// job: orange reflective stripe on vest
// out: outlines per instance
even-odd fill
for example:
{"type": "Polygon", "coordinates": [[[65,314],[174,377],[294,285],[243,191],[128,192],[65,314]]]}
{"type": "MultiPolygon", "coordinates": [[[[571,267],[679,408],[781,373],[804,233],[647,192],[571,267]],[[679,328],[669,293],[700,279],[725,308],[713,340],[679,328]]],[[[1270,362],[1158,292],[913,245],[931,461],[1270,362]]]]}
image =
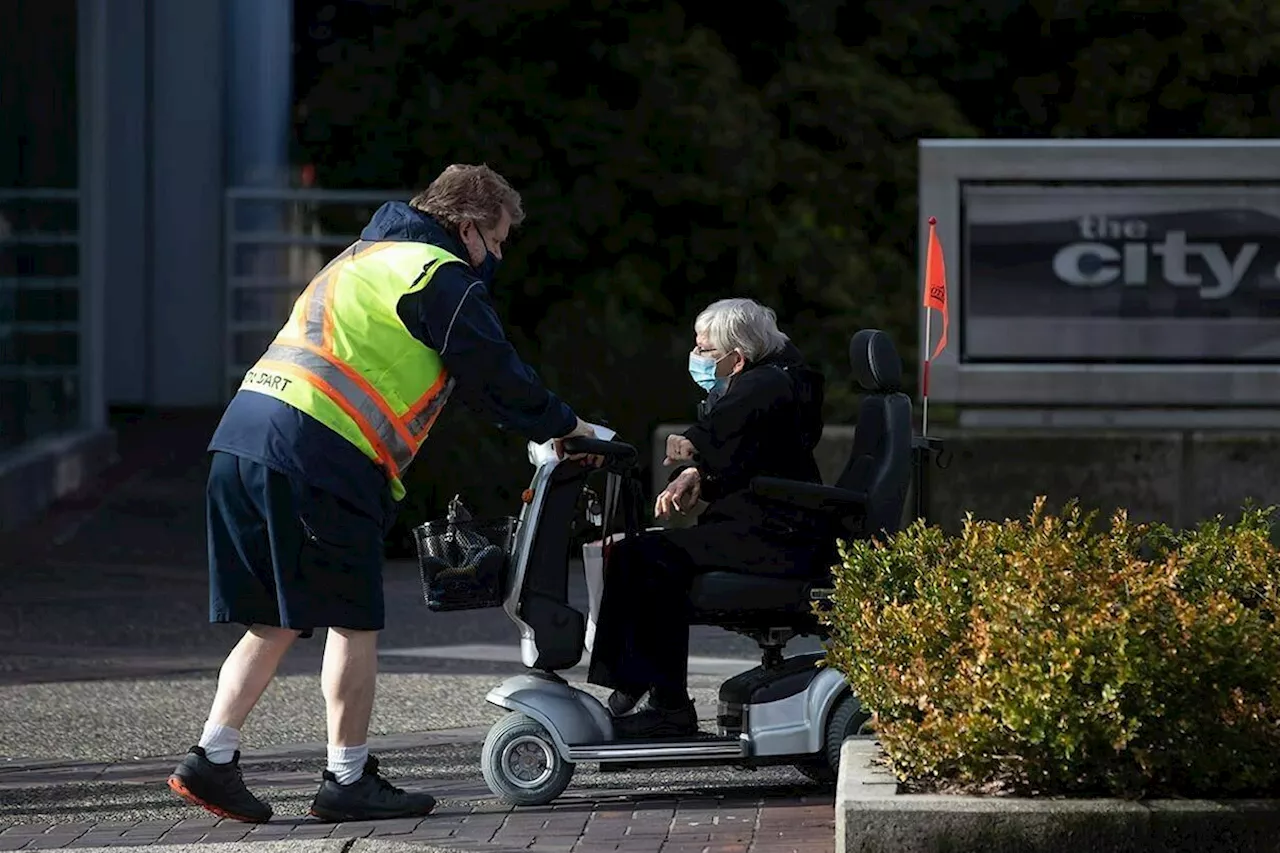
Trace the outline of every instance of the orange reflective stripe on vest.
{"type": "Polygon", "coordinates": [[[450,378],[446,381],[442,375],[411,408],[406,416],[407,428],[419,444],[431,428],[450,395],[454,380],[450,378]]]}
{"type": "MultiPolygon", "coordinates": [[[[385,247],[387,243],[376,243],[364,248],[353,251],[351,255],[332,263],[321,272],[309,289],[304,317],[303,339],[308,343],[321,348],[328,353],[332,353],[333,317],[331,306],[331,287],[334,272],[338,267],[339,262],[348,262],[385,247]]],[[[441,377],[405,415],[403,422],[416,443],[420,443],[435,421],[447,400],[453,383],[441,377]]],[[[423,270],[424,277],[439,261],[433,258],[423,270]]],[[[342,363],[335,358],[335,363],[342,363]]]]}
{"type": "Polygon", "coordinates": [[[249,389],[272,395],[316,418],[355,445],[388,474],[393,495],[398,501],[405,494],[400,475],[409,467],[455,386],[438,352],[415,337],[400,320],[396,307],[404,295],[430,285],[432,274],[443,264],[466,263],[441,248],[411,243],[358,241],[327,264],[299,297],[285,325],[259,361],[261,367],[298,380],[273,387],[259,383],[249,389]]]}
{"type": "Polygon", "coordinates": [[[315,386],[342,408],[360,429],[392,476],[397,477],[412,461],[418,445],[402,422],[389,411],[383,398],[354,371],[326,352],[306,341],[291,343],[278,340],[268,348],[261,361],[263,365],[291,373],[315,386]]]}
{"type": "Polygon", "coordinates": [[[396,417],[380,394],[332,353],[333,319],[331,299],[334,274],[343,264],[386,247],[388,243],[372,243],[335,259],[316,277],[308,291],[304,313],[303,340],[293,344],[278,338],[267,351],[262,360],[298,368],[304,373],[299,378],[312,383],[343,409],[355,422],[394,477],[398,477],[413,459],[417,449],[438,416],[448,398],[445,379],[441,377],[403,419],[396,417]]]}
{"type": "Polygon", "coordinates": [[[332,261],[325,267],[308,288],[306,308],[304,315],[304,325],[303,336],[306,341],[332,352],[333,316],[330,307],[333,277],[335,272],[343,265],[387,247],[389,243],[372,243],[361,247],[362,243],[357,243],[352,249],[332,261]]]}

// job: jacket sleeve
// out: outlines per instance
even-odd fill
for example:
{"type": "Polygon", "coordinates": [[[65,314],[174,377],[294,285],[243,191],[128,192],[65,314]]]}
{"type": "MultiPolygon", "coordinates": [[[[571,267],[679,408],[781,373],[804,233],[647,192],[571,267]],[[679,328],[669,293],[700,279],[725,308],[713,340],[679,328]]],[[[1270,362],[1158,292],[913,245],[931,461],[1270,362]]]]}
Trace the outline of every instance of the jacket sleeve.
{"type": "Polygon", "coordinates": [[[746,487],[760,468],[767,432],[765,425],[769,411],[776,405],[778,393],[770,382],[761,381],[761,377],[743,375],[706,415],[683,434],[696,448],[702,498],[710,502],[746,487]]]}
{"type": "Polygon", "coordinates": [[[571,408],[545,387],[537,373],[521,359],[505,332],[484,285],[459,264],[451,264],[437,271],[427,289],[402,298],[397,311],[409,330],[420,341],[439,352],[450,376],[456,381],[453,394],[469,408],[538,443],[571,432],[578,418],[571,408]]]}

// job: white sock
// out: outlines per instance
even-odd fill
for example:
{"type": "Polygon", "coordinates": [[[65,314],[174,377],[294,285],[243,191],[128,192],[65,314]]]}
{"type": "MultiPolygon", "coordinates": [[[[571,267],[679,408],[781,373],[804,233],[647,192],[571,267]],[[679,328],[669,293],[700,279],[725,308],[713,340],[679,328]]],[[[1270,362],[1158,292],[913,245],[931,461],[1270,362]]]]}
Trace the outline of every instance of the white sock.
{"type": "Polygon", "coordinates": [[[342,785],[352,784],[361,778],[369,752],[367,745],[342,747],[331,745],[327,746],[328,762],[327,769],[334,774],[338,783],[342,785]]]}
{"type": "Polygon", "coordinates": [[[222,764],[229,763],[233,758],[240,745],[240,730],[217,724],[208,720],[205,725],[198,745],[203,748],[209,761],[216,764],[222,764]]]}

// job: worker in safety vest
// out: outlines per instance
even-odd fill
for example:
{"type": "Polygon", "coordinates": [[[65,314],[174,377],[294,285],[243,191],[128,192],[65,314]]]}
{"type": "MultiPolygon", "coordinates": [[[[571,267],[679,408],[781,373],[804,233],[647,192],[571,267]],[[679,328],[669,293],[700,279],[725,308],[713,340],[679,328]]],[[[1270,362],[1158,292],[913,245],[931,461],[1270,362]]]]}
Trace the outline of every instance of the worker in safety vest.
{"type": "Polygon", "coordinates": [[[268,820],[273,810],[246,789],[239,767],[240,729],[295,639],[328,628],[322,674],[328,726],[328,763],[310,813],[325,820],[362,820],[426,815],[435,805],[431,795],[403,791],[384,780],[366,744],[374,693],[377,633],[385,626],[382,581],[383,539],[395,517],[394,504],[404,495],[403,476],[448,399],[455,397],[537,442],[595,433],[544,385],[510,345],[488,295],[509,230],[524,219],[520,195],[488,166],[452,165],[408,204],[390,201],[377,211],[356,242],[323,268],[298,299],[286,324],[244,379],[211,440],[212,461],[207,490],[211,622],[244,624],[249,628],[222,666],[217,691],[201,737],[168,780],[181,797],[220,815],[254,823],[268,820]]]}

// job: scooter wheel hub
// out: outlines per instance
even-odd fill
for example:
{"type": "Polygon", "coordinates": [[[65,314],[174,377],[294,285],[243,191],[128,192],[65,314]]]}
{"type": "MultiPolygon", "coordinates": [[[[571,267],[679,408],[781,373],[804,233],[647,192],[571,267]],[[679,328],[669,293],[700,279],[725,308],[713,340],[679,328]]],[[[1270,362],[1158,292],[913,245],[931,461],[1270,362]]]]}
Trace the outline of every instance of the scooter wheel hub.
{"type": "Polygon", "coordinates": [[[552,776],[554,759],[550,745],[535,737],[527,735],[514,739],[504,747],[500,758],[507,771],[506,775],[513,784],[527,788],[534,788],[546,782],[552,776]]]}

